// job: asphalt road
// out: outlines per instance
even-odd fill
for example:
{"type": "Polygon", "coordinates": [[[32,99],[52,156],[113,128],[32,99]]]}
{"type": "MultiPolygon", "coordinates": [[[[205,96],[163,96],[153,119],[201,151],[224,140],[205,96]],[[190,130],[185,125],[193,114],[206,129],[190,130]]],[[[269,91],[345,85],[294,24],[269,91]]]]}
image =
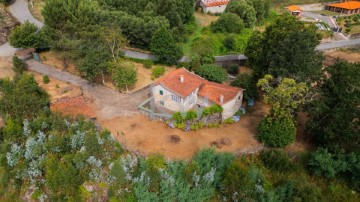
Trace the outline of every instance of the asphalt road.
{"type": "Polygon", "coordinates": [[[16,0],[9,6],[9,10],[14,17],[21,23],[28,21],[35,24],[36,25],[40,28],[44,27],[43,26],[43,23],[34,18],[30,12],[28,8],[28,0],[16,0]]]}

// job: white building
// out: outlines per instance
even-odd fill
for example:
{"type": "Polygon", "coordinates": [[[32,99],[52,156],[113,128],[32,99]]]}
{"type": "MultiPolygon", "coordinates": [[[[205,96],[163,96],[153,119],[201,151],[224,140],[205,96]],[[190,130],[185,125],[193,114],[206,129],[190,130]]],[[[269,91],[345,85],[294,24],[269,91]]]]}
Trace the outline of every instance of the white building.
{"type": "Polygon", "coordinates": [[[225,11],[226,7],[230,0],[200,0],[200,4],[199,5],[201,6],[204,13],[223,13],[225,11]]]}

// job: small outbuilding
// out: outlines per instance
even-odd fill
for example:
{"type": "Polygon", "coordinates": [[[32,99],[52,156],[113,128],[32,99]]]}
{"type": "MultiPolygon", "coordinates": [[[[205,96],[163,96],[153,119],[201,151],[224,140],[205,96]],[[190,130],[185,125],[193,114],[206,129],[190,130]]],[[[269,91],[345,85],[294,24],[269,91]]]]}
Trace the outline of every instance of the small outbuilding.
{"type": "Polygon", "coordinates": [[[204,13],[213,13],[211,14],[219,13],[223,13],[225,10],[230,0],[200,0],[199,6],[200,5],[204,13]]]}
{"type": "Polygon", "coordinates": [[[28,60],[33,58],[33,52],[34,54],[36,50],[33,48],[27,48],[29,49],[25,49],[17,51],[15,54],[18,58],[24,61],[28,60]]]}
{"type": "Polygon", "coordinates": [[[290,15],[298,16],[300,17],[302,15],[303,11],[304,10],[300,9],[302,8],[296,5],[291,5],[285,8],[292,14],[290,15]]]}
{"type": "Polygon", "coordinates": [[[343,2],[339,3],[329,4],[325,6],[325,9],[330,11],[339,13],[344,14],[359,14],[360,12],[360,2],[358,1],[346,1],[348,2],[343,2]]]}

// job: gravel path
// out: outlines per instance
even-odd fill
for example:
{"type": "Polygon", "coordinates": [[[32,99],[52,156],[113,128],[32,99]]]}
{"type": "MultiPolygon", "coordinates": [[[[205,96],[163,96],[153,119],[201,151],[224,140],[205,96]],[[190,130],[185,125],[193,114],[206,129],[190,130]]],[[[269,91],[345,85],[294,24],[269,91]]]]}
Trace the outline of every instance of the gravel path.
{"type": "Polygon", "coordinates": [[[98,119],[102,120],[109,119],[121,116],[126,116],[136,114],[138,113],[138,105],[145,101],[149,96],[149,87],[146,88],[131,94],[122,94],[116,91],[100,85],[96,85],[92,84],[85,80],[81,78],[66,72],[64,72],[55,68],[41,63],[34,60],[28,60],[27,63],[30,70],[37,72],[44,75],[47,75],[56,79],[76,85],[81,86],[85,95],[94,99],[95,109],[98,119]]]}
{"type": "Polygon", "coordinates": [[[32,23],[33,23],[40,28],[44,27],[43,26],[43,23],[42,23],[35,18],[33,17],[28,8],[28,0],[16,0],[9,6],[9,10],[14,17],[21,23],[28,21],[32,23]]]}

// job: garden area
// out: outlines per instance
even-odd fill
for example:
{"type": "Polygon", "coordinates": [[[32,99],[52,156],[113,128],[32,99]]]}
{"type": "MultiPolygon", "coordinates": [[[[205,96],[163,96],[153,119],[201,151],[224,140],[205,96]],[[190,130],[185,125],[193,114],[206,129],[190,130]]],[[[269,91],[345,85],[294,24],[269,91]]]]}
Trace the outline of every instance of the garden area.
{"type": "Polygon", "coordinates": [[[345,34],[353,35],[360,34],[360,14],[355,14],[353,15],[340,17],[336,19],[337,22],[342,29],[343,27],[343,32],[347,33],[345,34]]]}

